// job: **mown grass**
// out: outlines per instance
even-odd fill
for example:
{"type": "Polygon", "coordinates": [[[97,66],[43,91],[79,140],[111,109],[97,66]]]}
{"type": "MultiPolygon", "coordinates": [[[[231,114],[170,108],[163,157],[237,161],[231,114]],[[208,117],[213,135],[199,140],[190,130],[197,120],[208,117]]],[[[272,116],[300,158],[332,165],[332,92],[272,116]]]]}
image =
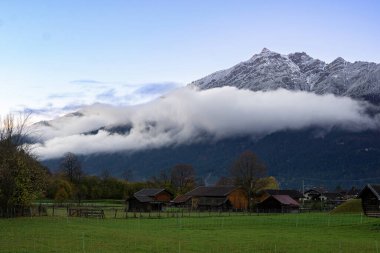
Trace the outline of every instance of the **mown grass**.
{"type": "Polygon", "coordinates": [[[164,253],[177,252],[187,253],[194,252],[212,252],[218,253],[237,252],[241,253],[258,252],[380,252],[380,219],[368,218],[361,215],[333,215],[309,213],[303,214],[269,215],[246,215],[189,217],[161,218],[150,219],[142,218],[114,219],[110,218],[104,219],[69,218],[61,216],[6,219],[0,219],[0,252],[134,252],[160,252],[164,253]]]}
{"type": "Polygon", "coordinates": [[[363,212],[362,208],[362,204],[361,199],[350,199],[341,204],[331,211],[331,214],[350,213],[361,213],[363,212]]]}

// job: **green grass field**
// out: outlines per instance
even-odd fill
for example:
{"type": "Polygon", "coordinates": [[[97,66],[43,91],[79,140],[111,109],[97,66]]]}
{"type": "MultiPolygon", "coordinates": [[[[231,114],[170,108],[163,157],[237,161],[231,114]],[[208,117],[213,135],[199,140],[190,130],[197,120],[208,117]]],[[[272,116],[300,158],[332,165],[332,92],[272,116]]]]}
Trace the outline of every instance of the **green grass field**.
{"type": "Polygon", "coordinates": [[[140,218],[109,218],[103,219],[69,218],[62,216],[56,216],[8,219],[0,219],[0,252],[137,252],[160,252],[164,253],[179,252],[185,253],[196,252],[224,253],[231,252],[241,253],[264,252],[380,252],[380,219],[369,218],[356,214],[337,214],[333,215],[325,214],[307,213],[303,214],[251,215],[236,214],[229,216],[218,216],[190,217],[158,218],[152,219],[140,218]]]}

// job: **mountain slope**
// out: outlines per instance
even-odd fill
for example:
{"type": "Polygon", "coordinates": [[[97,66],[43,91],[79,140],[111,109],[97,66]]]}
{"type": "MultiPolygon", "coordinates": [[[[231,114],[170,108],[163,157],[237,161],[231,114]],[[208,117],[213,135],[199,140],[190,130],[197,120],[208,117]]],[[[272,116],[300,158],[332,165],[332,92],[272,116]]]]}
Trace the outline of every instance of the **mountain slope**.
{"type": "Polygon", "coordinates": [[[314,59],[305,53],[295,53],[287,55],[282,55],[264,48],[260,54],[257,54],[247,61],[242,62],[226,70],[219,71],[193,82],[188,85],[202,89],[207,89],[226,86],[233,86],[242,89],[249,89],[255,91],[266,91],[281,88],[289,90],[298,90],[314,92],[318,94],[326,94],[330,93],[340,96],[347,96],[358,99],[363,99],[377,103],[380,97],[380,64],[365,62],[357,62],[351,63],[346,61],[340,57],[328,64],[317,59],[314,59]]]}
{"type": "MultiPolygon", "coordinates": [[[[245,137],[225,139],[217,142],[209,141],[188,145],[174,146],[147,150],[133,153],[127,152],[121,152],[106,154],[94,154],[81,157],[85,171],[91,174],[100,174],[103,169],[108,169],[113,175],[122,177],[124,172],[128,170],[133,180],[147,179],[152,176],[159,175],[160,171],[170,168],[179,163],[188,163],[193,165],[199,177],[208,179],[208,183],[213,183],[219,176],[226,175],[233,161],[245,150],[254,150],[267,166],[269,174],[275,176],[280,182],[283,187],[300,188],[303,179],[307,184],[322,185],[333,188],[338,185],[349,187],[353,185],[360,187],[372,177],[374,183],[380,176],[380,132],[370,131],[356,133],[334,130],[326,134],[321,135],[320,129],[307,129],[298,131],[283,131],[272,134],[258,140],[245,137]],[[356,179],[368,179],[362,181],[356,179]]],[[[59,159],[44,161],[44,164],[53,170],[57,170],[59,165],[59,159]]]]}

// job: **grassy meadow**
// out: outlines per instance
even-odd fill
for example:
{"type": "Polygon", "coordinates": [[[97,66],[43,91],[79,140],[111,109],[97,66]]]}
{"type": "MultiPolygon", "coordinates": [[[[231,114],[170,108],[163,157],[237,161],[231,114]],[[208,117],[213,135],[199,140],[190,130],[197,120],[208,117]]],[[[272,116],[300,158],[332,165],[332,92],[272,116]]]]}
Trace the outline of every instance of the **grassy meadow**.
{"type": "Polygon", "coordinates": [[[337,214],[333,215],[322,213],[251,215],[239,213],[233,213],[232,215],[206,214],[199,216],[186,217],[138,218],[122,218],[122,214],[115,219],[110,211],[106,219],[88,218],[68,218],[64,216],[55,216],[7,219],[0,219],[0,252],[135,252],[160,252],[164,253],[177,252],[187,253],[196,252],[224,253],[231,252],[242,253],[257,252],[380,252],[380,219],[368,218],[359,214],[337,214]]]}

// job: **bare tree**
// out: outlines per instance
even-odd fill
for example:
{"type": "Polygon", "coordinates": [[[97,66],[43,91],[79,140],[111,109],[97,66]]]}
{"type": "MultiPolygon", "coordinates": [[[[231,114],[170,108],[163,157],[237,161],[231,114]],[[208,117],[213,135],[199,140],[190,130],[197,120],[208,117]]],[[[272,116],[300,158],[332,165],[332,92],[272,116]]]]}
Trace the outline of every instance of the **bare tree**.
{"type": "Polygon", "coordinates": [[[76,184],[80,183],[83,173],[81,163],[75,154],[69,152],[64,155],[64,156],[61,162],[60,167],[60,168],[62,172],[67,178],[70,182],[76,184]]]}
{"type": "Polygon", "coordinates": [[[263,162],[259,160],[259,159],[253,152],[248,150],[242,153],[236,161],[235,161],[230,169],[230,174],[234,181],[235,185],[243,187],[248,193],[250,206],[251,205],[253,196],[254,190],[259,179],[265,176],[267,171],[266,167],[263,162]]]}
{"type": "Polygon", "coordinates": [[[171,175],[170,179],[172,186],[176,189],[178,193],[182,194],[193,188],[195,185],[195,172],[192,166],[188,164],[177,164],[177,165],[173,167],[171,171],[171,175]]]}
{"type": "Polygon", "coordinates": [[[29,151],[25,142],[30,134],[28,127],[27,128],[31,114],[30,113],[24,114],[20,113],[16,118],[15,115],[11,114],[6,115],[1,121],[0,130],[0,142],[3,147],[11,148],[15,148],[18,150],[22,150],[25,152],[29,153],[29,151]]]}

